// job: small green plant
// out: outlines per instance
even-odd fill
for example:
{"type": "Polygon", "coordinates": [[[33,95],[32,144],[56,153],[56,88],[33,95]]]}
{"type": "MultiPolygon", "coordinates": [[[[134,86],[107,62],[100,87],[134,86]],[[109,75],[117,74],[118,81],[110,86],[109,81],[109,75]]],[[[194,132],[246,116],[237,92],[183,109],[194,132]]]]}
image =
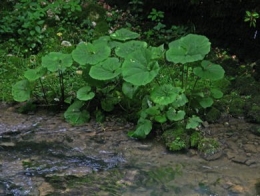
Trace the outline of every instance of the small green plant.
{"type": "Polygon", "coordinates": [[[136,17],[140,17],[140,15],[143,11],[143,1],[141,0],[132,0],[127,4],[129,4],[130,10],[132,14],[136,17]]]}
{"type": "Polygon", "coordinates": [[[148,14],[148,19],[152,19],[150,20],[158,23],[163,21],[162,20],[164,19],[164,12],[160,11],[157,11],[157,10],[153,8],[149,15],[148,14]]]}
{"type": "Polygon", "coordinates": [[[256,27],[256,21],[259,17],[259,13],[254,11],[246,11],[246,16],[245,14],[244,22],[249,22],[249,26],[252,27],[256,27]]]}
{"type": "Polygon", "coordinates": [[[188,28],[184,26],[180,26],[172,25],[170,28],[165,25],[163,21],[164,17],[164,12],[160,11],[155,10],[157,9],[152,9],[152,10],[148,16],[147,18],[151,21],[152,25],[147,31],[147,27],[145,27],[145,32],[143,33],[146,39],[146,40],[155,42],[152,44],[156,45],[165,44],[163,43],[169,42],[173,39],[177,39],[184,35],[188,34],[188,28]]]}

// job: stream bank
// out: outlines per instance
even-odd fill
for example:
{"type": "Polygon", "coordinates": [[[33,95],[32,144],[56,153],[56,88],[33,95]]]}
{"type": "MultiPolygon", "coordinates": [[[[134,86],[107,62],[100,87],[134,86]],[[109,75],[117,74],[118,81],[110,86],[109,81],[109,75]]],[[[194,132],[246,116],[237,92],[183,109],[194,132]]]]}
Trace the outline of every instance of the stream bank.
{"type": "Polygon", "coordinates": [[[260,195],[260,138],[255,131],[257,125],[247,123],[242,119],[227,118],[223,123],[211,124],[202,129],[205,137],[217,139],[221,144],[221,149],[218,153],[211,156],[200,154],[193,148],[184,153],[171,153],[160,142],[147,140],[141,141],[129,138],[126,132],[134,126],[118,118],[109,118],[103,123],[90,122],[80,126],[71,126],[63,120],[63,115],[45,111],[41,111],[31,115],[17,114],[12,107],[1,107],[0,118],[0,195],[35,196],[80,195],[98,195],[102,196],[117,195],[129,196],[134,195],[161,195],[165,196],[176,195],[187,195],[191,196],[200,195],[228,195],[232,196],[241,195],[249,196],[260,195]]]}

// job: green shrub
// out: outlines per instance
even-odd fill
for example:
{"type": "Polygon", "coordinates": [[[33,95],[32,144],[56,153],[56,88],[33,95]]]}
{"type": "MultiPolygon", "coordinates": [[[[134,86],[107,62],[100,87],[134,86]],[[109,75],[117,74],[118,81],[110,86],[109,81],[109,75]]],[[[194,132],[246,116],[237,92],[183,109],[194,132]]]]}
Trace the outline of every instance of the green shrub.
{"type": "MultiPolygon", "coordinates": [[[[64,102],[67,96],[65,90],[66,90],[64,74],[75,66],[82,70],[82,76],[85,82],[75,94],[73,98],[74,102],[68,108],[64,115],[66,120],[73,124],[79,124],[83,123],[89,119],[91,110],[109,112],[117,110],[119,107],[132,112],[137,116],[138,120],[135,130],[129,132],[129,136],[139,138],[145,138],[152,130],[155,125],[160,124],[163,128],[169,125],[174,127],[177,123],[182,123],[185,130],[193,130],[199,126],[202,121],[200,117],[197,115],[200,110],[211,107],[215,99],[221,98],[223,94],[217,87],[215,81],[221,80],[224,76],[224,71],[221,66],[204,59],[210,50],[210,41],[204,36],[191,34],[169,43],[167,51],[163,46],[155,47],[150,46],[145,42],[137,39],[141,35],[126,29],[121,29],[108,36],[104,36],[97,39],[90,43],[79,43],[75,49],[69,54],[56,53],[52,52],[42,58],[42,65],[35,69],[25,71],[25,80],[20,81],[13,86],[13,93],[15,100],[20,101],[29,100],[32,94],[35,81],[47,76],[55,74],[59,77],[60,97],[60,101],[64,102]]],[[[181,140],[175,140],[179,147],[183,146],[181,140]]],[[[47,93],[43,91],[43,97],[47,93]]],[[[43,85],[41,89],[46,89],[43,85]]]]}

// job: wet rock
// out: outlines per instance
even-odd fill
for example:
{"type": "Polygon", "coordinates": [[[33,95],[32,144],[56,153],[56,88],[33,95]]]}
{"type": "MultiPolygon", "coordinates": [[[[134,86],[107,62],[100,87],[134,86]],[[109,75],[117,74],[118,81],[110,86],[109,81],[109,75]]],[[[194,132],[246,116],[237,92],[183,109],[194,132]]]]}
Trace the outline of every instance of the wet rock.
{"type": "Polygon", "coordinates": [[[49,183],[45,182],[44,182],[39,186],[38,191],[39,189],[39,196],[46,196],[54,191],[54,189],[49,183]]]}
{"type": "Polygon", "coordinates": [[[234,185],[230,187],[229,190],[230,191],[234,194],[236,194],[237,196],[237,194],[241,195],[241,194],[245,193],[245,190],[243,186],[239,185],[234,185]]]}
{"type": "Polygon", "coordinates": [[[236,157],[236,153],[228,151],[226,154],[228,159],[232,159],[232,158],[236,157]]]}
{"type": "Polygon", "coordinates": [[[243,164],[247,161],[247,157],[238,155],[239,156],[236,156],[233,158],[232,159],[233,162],[243,164]]]}
{"type": "Polygon", "coordinates": [[[15,145],[15,143],[13,142],[0,142],[0,146],[3,147],[14,147],[15,145]]]}
{"type": "Polygon", "coordinates": [[[250,166],[257,163],[257,161],[252,159],[247,160],[245,163],[247,166],[250,166]]]}

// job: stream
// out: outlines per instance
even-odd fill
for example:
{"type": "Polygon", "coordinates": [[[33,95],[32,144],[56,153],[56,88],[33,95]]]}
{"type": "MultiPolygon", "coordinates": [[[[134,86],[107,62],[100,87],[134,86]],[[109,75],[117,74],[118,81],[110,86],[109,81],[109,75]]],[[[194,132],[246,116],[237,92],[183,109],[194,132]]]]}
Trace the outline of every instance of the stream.
{"type": "Polygon", "coordinates": [[[45,111],[40,111],[30,115],[16,113],[14,107],[0,106],[0,196],[85,196],[174,196],[260,196],[260,136],[254,132],[256,126],[260,126],[247,123],[242,119],[229,118],[220,123],[208,125],[202,130],[206,137],[217,139],[221,145],[221,149],[218,154],[210,156],[203,155],[192,149],[182,153],[174,153],[169,151],[158,141],[147,140],[141,141],[127,137],[127,132],[134,126],[118,118],[107,118],[103,124],[92,121],[81,126],[72,126],[64,121],[63,115],[45,111]]]}

